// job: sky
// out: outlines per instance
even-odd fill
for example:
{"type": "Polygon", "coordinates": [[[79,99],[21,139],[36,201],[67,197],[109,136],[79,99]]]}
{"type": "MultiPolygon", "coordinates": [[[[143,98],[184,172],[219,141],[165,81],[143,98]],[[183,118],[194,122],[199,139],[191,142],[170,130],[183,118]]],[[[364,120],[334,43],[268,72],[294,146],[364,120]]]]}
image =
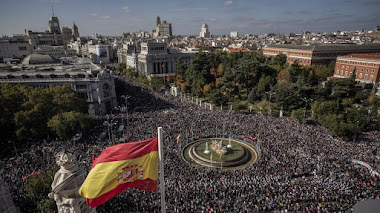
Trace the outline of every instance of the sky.
{"type": "Polygon", "coordinates": [[[0,0],[0,35],[24,34],[24,29],[35,31],[44,31],[48,29],[48,22],[53,13],[50,5],[54,4],[54,13],[58,18],[61,26],[71,27],[74,20],[82,36],[88,36],[94,33],[107,36],[118,36],[125,32],[135,32],[142,29],[151,33],[155,26],[156,17],[160,15],[161,21],[166,20],[172,24],[173,35],[199,35],[202,24],[206,23],[212,35],[228,35],[232,31],[238,31],[240,35],[248,34],[277,33],[298,33],[303,31],[320,32],[327,32],[351,30],[373,29],[380,24],[380,0],[191,0],[63,0],[0,0]]]}

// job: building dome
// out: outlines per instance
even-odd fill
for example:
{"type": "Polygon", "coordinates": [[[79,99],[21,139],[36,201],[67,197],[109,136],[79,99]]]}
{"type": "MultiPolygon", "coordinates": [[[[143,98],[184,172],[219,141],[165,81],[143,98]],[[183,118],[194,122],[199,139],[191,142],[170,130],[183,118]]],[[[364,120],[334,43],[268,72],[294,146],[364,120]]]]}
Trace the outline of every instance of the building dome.
{"type": "Polygon", "coordinates": [[[22,64],[28,65],[29,64],[44,64],[59,63],[59,61],[53,57],[49,55],[45,55],[39,54],[34,53],[34,54],[29,55],[23,59],[22,64]]]}

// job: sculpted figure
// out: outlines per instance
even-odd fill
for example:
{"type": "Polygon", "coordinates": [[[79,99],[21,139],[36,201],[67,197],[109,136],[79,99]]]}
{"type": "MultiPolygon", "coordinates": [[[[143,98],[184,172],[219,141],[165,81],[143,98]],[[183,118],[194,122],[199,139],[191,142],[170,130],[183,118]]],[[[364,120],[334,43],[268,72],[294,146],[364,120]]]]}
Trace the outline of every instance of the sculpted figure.
{"type": "Polygon", "coordinates": [[[223,155],[227,153],[227,149],[226,146],[223,145],[223,141],[222,140],[218,143],[215,139],[214,141],[213,139],[211,147],[212,149],[213,150],[220,155],[223,155]]]}
{"type": "Polygon", "coordinates": [[[70,213],[97,212],[94,210],[90,210],[84,199],[78,193],[79,188],[85,179],[85,174],[83,170],[79,170],[75,163],[75,156],[62,150],[56,156],[56,163],[60,168],[55,175],[52,185],[52,192],[48,195],[55,200],[58,208],[58,213],[70,213]]]}

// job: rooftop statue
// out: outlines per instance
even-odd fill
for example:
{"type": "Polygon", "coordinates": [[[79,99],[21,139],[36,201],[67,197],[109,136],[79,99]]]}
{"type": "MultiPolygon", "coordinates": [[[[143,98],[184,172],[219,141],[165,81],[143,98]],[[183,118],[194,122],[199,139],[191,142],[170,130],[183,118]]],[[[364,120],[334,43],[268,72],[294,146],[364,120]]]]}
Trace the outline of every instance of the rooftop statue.
{"type": "Polygon", "coordinates": [[[89,208],[84,199],[77,193],[80,187],[85,179],[85,172],[79,169],[75,164],[75,156],[62,150],[56,156],[56,163],[60,168],[55,175],[52,185],[52,191],[49,195],[49,197],[55,199],[59,213],[78,213],[97,212],[89,208]]]}

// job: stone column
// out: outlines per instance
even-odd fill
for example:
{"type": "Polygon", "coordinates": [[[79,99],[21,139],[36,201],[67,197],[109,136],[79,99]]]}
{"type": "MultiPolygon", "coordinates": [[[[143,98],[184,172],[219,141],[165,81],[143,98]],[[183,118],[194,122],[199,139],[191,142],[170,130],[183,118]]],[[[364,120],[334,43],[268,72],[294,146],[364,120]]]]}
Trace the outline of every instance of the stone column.
{"type": "Polygon", "coordinates": [[[8,185],[5,182],[3,174],[4,170],[4,166],[3,162],[0,161],[0,212],[5,213],[16,213],[20,212],[18,208],[16,208],[11,196],[8,185]]]}

